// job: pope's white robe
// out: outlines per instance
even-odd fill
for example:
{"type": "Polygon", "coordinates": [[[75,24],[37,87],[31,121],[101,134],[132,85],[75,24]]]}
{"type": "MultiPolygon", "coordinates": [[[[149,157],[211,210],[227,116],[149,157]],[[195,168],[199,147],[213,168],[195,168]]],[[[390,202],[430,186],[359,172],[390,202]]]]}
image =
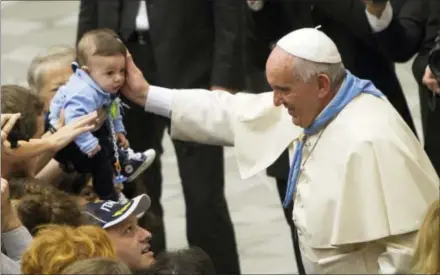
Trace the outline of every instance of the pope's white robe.
{"type": "MultiPolygon", "coordinates": [[[[351,274],[406,273],[410,266],[414,237],[431,202],[439,197],[439,182],[433,167],[419,142],[388,101],[368,94],[361,94],[346,106],[332,122],[320,133],[310,137],[304,147],[303,160],[307,159],[297,185],[293,217],[298,230],[304,265],[308,274],[321,273],[351,274]]],[[[303,129],[293,125],[291,118],[284,108],[273,106],[273,92],[255,95],[242,93],[234,95],[224,92],[193,89],[172,92],[171,134],[173,138],[201,143],[234,146],[241,178],[250,177],[268,167],[288,147],[291,159],[294,147],[288,146],[295,143],[303,129]]]]}

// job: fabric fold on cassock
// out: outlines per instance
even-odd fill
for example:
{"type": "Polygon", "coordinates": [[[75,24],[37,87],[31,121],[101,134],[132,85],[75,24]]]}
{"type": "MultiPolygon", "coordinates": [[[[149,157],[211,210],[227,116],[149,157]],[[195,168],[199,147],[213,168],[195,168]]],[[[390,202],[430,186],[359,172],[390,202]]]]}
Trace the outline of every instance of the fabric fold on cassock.
{"type": "MultiPolygon", "coordinates": [[[[251,177],[262,171],[268,167],[288,148],[289,144],[299,137],[302,132],[301,128],[297,127],[293,124],[292,119],[284,107],[275,107],[273,104],[273,93],[265,93],[265,96],[259,97],[253,97],[255,109],[251,110],[238,107],[236,110],[243,111],[237,116],[238,120],[234,127],[234,148],[238,165],[240,176],[244,179],[251,177]]],[[[246,102],[248,107],[250,102],[246,102]]]]}
{"type": "Polygon", "coordinates": [[[394,109],[389,108],[390,103],[385,99],[363,94],[353,100],[325,130],[314,152],[315,156],[308,163],[303,173],[309,180],[301,185],[310,185],[309,197],[304,204],[307,231],[310,235],[307,239],[309,245],[314,248],[330,248],[334,246],[366,242],[415,231],[419,228],[429,204],[439,196],[439,180],[431,163],[417,140],[394,109]],[[375,106],[376,110],[368,116],[353,119],[356,112],[364,112],[367,106],[375,106]],[[332,159],[334,164],[331,170],[321,165],[332,159]],[[376,123],[376,130],[371,127],[376,123]],[[357,123],[358,129],[354,128],[357,123]],[[369,128],[370,132],[364,131],[369,128]]]}

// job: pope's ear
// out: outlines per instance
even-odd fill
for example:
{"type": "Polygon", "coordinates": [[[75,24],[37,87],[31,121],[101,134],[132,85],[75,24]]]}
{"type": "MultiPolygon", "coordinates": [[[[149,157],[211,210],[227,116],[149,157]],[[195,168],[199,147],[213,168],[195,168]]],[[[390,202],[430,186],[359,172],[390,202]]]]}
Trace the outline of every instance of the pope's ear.
{"type": "Polygon", "coordinates": [[[330,92],[331,94],[332,83],[329,77],[325,74],[318,74],[317,82],[318,86],[319,93],[318,94],[319,97],[326,97],[330,92]]]}

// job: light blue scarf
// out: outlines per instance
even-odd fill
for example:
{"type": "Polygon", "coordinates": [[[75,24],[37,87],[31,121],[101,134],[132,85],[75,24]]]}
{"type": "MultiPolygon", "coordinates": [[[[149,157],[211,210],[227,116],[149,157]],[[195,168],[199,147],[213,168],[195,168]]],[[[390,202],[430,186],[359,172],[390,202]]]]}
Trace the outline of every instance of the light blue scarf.
{"type": "Polygon", "coordinates": [[[302,160],[302,155],[304,143],[308,136],[315,134],[328,124],[350,101],[361,93],[371,94],[377,97],[383,97],[383,94],[375,87],[371,81],[359,79],[346,70],[346,76],[341,87],[333,99],[313,122],[310,127],[304,129],[302,139],[300,139],[294,153],[294,155],[289,173],[288,181],[288,185],[285,198],[282,205],[286,208],[293,202],[293,197],[300,172],[300,168],[302,160]]]}

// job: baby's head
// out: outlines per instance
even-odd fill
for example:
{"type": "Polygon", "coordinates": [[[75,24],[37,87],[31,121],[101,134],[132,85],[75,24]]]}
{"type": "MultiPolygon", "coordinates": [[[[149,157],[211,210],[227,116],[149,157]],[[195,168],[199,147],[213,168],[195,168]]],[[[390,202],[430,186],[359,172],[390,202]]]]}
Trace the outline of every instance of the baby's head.
{"type": "Polygon", "coordinates": [[[81,39],[77,46],[77,60],[80,68],[87,72],[96,83],[105,91],[112,94],[117,93],[123,85],[125,81],[126,55],[126,48],[122,41],[118,39],[116,33],[108,29],[97,29],[86,33],[81,39]]]}

